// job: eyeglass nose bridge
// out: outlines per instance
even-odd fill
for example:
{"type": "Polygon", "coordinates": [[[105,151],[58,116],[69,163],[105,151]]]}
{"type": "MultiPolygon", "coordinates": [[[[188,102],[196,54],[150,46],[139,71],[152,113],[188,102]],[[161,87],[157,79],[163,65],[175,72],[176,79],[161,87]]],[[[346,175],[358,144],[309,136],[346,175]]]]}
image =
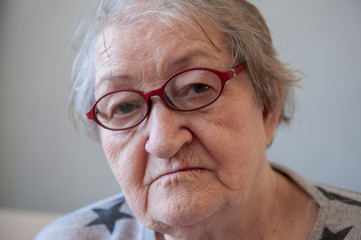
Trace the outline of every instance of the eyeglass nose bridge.
{"type": "Polygon", "coordinates": [[[164,94],[164,89],[166,84],[169,80],[159,88],[154,90],[148,91],[150,92],[143,93],[143,97],[144,97],[148,105],[148,109],[147,113],[145,117],[147,117],[149,114],[151,110],[152,100],[151,102],[151,97],[156,96],[158,96],[161,100],[168,108],[179,111],[185,111],[176,107],[169,97],[164,94]]]}

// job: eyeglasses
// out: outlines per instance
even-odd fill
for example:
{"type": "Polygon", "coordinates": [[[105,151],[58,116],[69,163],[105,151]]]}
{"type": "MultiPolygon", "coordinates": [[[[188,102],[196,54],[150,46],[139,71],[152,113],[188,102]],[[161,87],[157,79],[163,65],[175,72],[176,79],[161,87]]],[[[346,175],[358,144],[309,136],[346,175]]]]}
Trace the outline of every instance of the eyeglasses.
{"type": "Polygon", "coordinates": [[[188,69],[178,72],[167,79],[163,85],[158,89],[147,92],[143,92],[136,90],[129,89],[110,92],[104,95],[98,99],[87,114],[88,119],[93,120],[103,128],[116,131],[129,129],[138,125],[146,118],[150,111],[151,103],[150,97],[157,95],[170,108],[179,111],[193,111],[201,109],[208,106],[217,100],[223,91],[224,85],[227,81],[233,78],[247,67],[247,63],[245,62],[233,68],[228,71],[224,72],[206,68],[194,68],[188,69]]]}

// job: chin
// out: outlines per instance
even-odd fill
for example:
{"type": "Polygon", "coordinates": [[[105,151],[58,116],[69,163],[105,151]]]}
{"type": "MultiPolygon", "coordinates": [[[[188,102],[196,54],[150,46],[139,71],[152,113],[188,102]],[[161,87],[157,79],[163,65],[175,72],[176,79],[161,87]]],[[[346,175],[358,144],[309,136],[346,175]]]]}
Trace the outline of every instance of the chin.
{"type": "Polygon", "coordinates": [[[212,194],[213,191],[209,191],[209,189],[200,190],[196,191],[191,188],[187,188],[170,194],[163,195],[153,199],[151,197],[148,213],[155,222],[160,223],[161,226],[167,226],[167,228],[176,228],[189,227],[203,222],[219,211],[224,208],[226,201],[221,194],[212,194]]]}

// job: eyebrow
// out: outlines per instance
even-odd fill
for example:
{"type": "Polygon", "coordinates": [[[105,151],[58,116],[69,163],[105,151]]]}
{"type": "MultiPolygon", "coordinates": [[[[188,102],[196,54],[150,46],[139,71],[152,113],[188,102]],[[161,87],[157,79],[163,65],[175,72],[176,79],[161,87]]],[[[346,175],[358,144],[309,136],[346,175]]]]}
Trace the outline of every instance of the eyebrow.
{"type": "Polygon", "coordinates": [[[104,78],[99,76],[99,81],[95,86],[95,91],[105,84],[110,84],[108,83],[118,81],[123,82],[128,82],[130,81],[132,77],[128,74],[116,74],[116,75],[104,78]]]}
{"type": "MultiPolygon", "coordinates": [[[[185,66],[190,64],[189,63],[197,57],[201,57],[210,58],[215,57],[209,54],[209,53],[202,50],[197,50],[189,53],[184,54],[184,55],[177,58],[171,60],[167,62],[166,66],[165,64],[165,69],[173,68],[173,66],[179,66],[181,67],[176,67],[176,71],[181,71],[185,66]]],[[[204,67],[202,66],[196,66],[199,67],[204,67]]]]}

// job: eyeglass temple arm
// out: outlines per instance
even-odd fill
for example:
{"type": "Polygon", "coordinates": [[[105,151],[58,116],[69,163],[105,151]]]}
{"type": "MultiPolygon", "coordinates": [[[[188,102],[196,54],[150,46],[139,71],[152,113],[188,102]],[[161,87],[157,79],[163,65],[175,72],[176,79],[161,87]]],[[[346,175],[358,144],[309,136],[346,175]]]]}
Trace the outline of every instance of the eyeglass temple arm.
{"type": "Polygon", "coordinates": [[[231,70],[233,73],[233,77],[235,77],[238,73],[242,72],[246,67],[247,69],[248,64],[247,66],[247,62],[244,62],[238,66],[231,69],[231,70]]]}

